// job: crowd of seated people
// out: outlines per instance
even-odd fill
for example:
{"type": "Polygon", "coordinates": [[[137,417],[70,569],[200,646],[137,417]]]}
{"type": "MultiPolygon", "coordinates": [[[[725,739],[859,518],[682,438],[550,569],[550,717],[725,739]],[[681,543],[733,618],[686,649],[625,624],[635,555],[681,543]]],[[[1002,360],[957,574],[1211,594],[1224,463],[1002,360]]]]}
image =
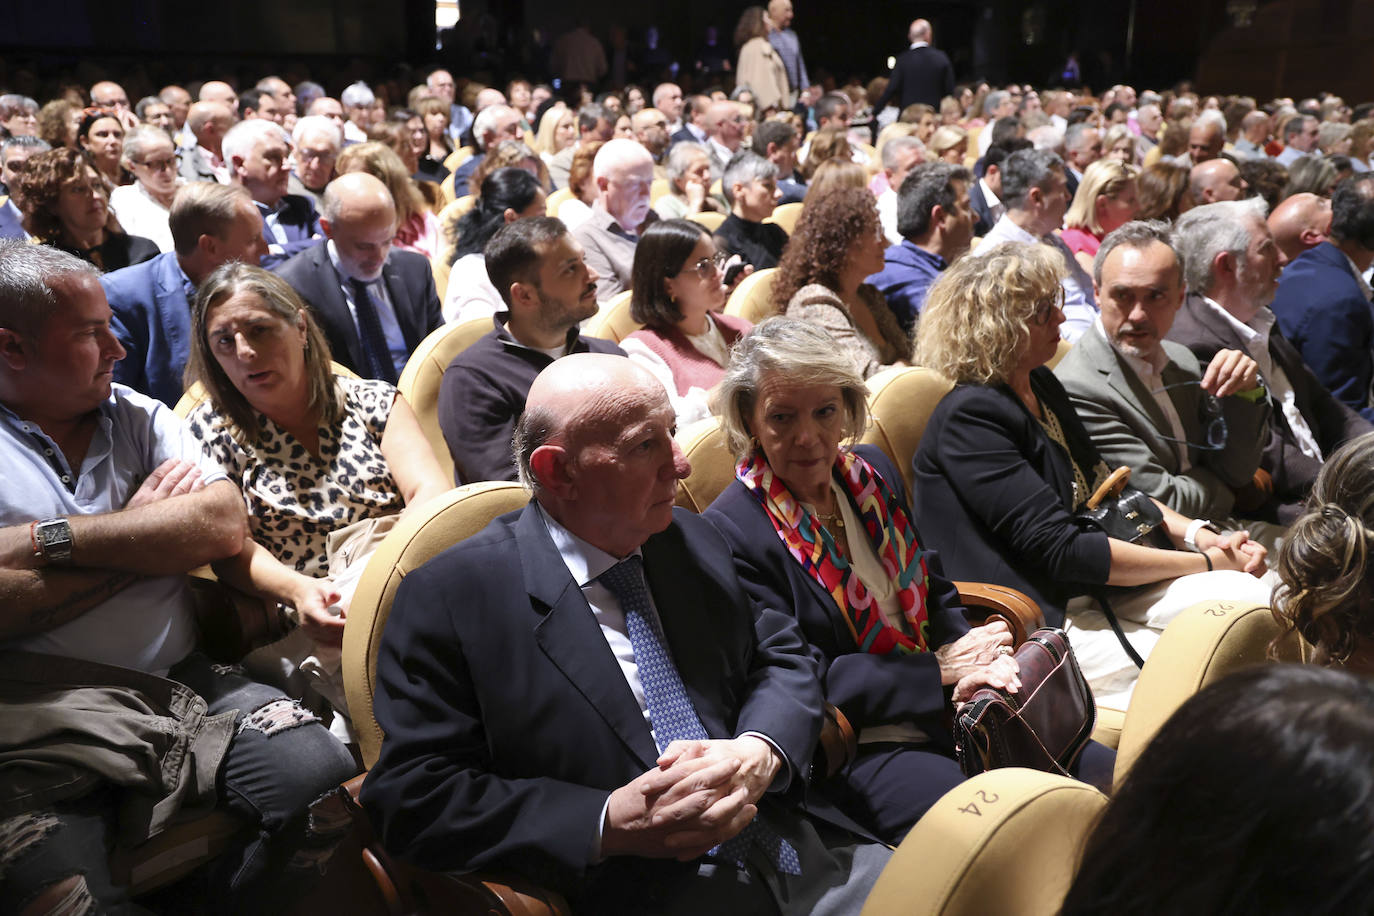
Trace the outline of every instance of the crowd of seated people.
{"type": "MultiPolygon", "coordinates": [[[[1000,624],[969,627],[953,579],[995,583],[1025,591],[1050,625],[1064,627],[1099,705],[1123,710],[1161,632],[1189,605],[1217,598],[1269,604],[1318,661],[1361,676],[1374,669],[1367,643],[1374,313],[1374,104],[944,83],[916,89],[809,84],[788,0],[748,8],[736,35],[742,83],[732,93],[686,80],[598,94],[513,80],[501,87],[434,69],[419,84],[171,84],[134,105],[120,83],[61,88],[51,99],[5,93],[0,85],[0,755],[53,752],[52,718],[77,686],[100,688],[93,717],[137,699],[147,719],[81,754],[126,753],[152,720],[177,719],[187,768],[134,841],[159,831],[171,811],[222,808],[257,824],[215,861],[203,893],[227,913],[285,908],[308,891],[305,859],[325,856],[339,838],[307,809],[358,769],[339,646],[363,569],[402,513],[418,516],[453,484],[519,479],[531,492],[529,507],[495,523],[400,590],[380,651],[375,714],[387,738],[362,800],[380,838],[397,856],[434,870],[515,870],[596,911],[788,902],[809,912],[854,912],[894,845],[941,795],[961,782],[947,714],[980,686],[1019,689],[1010,631],[1000,624]],[[211,663],[196,641],[185,574],[199,567],[285,611],[295,629],[231,667],[211,663]],[[859,444],[869,378],[933,369],[953,386],[934,408],[919,445],[908,455],[859,444]],[[1084,526],[1086,501],[1119,466],[1162,514],[1168,547],[1145,547],[1084,526]],[[672,508],[678,482],[690,474],[675,431],[715,416],[734,479],[700,518],[672,508]],[[406,387],[411,354],[473,318],[491,329],[454,357],[421,410],[406,387]],[[834,705],[856,733],[857,753],[839,774],[806,792],[824,704],[834,705]]],[[[87,850],[114,845],[111,793],[52,793],[25,810],[0,774],[0,796],[41,823],[0,832],[0,910],[75,895],[96,910],[126,906],[126,892],[87,850]]],[[[1193,733],[1165,729],[1152,756],[1160,782],[1132,776],[1096,832],[1066,913],[1126,908],[1108,852],[1132,835],[1193,733]]],[[[1070,773],[1108,790],[1112,753],[1095,741],[1070,773]]],[[[145,791],[174,752],[165,748],[116,779],[145,791]]],[[[1313,674],[1292,678],[1294,710],[1341,685],[1313,674]]],[[[559,59],[573,67],[595,38],[569,32],[559,59]]],[[[927,22],[907,54],[934,52],[927,22]]]]}

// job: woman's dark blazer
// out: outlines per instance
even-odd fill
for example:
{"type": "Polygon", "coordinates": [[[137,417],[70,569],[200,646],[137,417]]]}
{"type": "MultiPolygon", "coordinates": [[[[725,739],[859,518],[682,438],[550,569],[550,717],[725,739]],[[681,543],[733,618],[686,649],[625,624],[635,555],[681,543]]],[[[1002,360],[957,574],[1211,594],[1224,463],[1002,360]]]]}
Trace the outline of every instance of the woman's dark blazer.
{"type": "MultiPolygon", "coordinates": [[[[1067,600],[1105,583],[1110,569],[1110,541],[1104,533],[1084,530],[1073,517],[1073,471],[1068,455],[1045,432],[1016,395],[1006,386],[960,385],[943,398],[933,413],[914,457],[914,519],[932,547],[940,551],[951,578],[994,583],[1022,590],[1039,604],[1049,625],[1062,627],[1067,600]]],[[[1043,407],[1053,410],[1087,475],[1100,459],[1058,379],[1042,366],[1031,373],[1032,386],[1043,407]]]]}
{"type": "MultiPolygon", "coordinates": [[[[793,611],[821,667],[826,699],[840,709],[856,729],[912,721],[930,736],[949,735],[943,718],[947,703],[934,653],[876,655],[861,651],[833,600],[789,553],[756,497],[735,479],[703,514],[722,534],[732,551],[737,574],[753,598],[764,606],[793,611]]],[[[944,577],[938,556],[928,550],[925,555],[930,576],[927,604],[932,650],[958,638],[969,630],[955,587],[944,577]]],[[[905,486],[897,468],[877,446],[857,446],[854,451],[869,462],[905,505],[905,486]]],[[[918,532],[917,543],[926,546],[918,532]]]]}

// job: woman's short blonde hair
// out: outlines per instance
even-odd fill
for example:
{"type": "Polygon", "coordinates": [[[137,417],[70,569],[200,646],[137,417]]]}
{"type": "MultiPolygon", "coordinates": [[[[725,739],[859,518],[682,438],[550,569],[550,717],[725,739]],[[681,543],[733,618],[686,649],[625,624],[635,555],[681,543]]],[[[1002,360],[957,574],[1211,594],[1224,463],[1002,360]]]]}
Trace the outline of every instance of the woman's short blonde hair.
{"type": "Polygon", "coordinates": [[[1029,335],[1029,323],[1042,303],[1058,300],[1066,270],[1061,257],[1046,245],[1006,242],[979,256],[964,256],[943,272],[930,290],[918,324],[914,359],[918,365],[934,369],[959,383],[991,385],[1006,382],[1023,358],[1029,335]]]}
{"type": "Polygon", "coordinates": [[[961,127],[950,125],[944,125],[937,129],[926,146],[938,156],[959,145],[967,142],[968,131],[961,127]]]}
{"type": "Polygon", "coordinates": [[[1085,171],[1065,217],[1064,227],[1085,230],[1099,236],[1104,233],[1097,215],[1096,206],[1099,197],[1115,198],[1129,183],[1137,180],[1140,170],[1134,166],[1104,157],[1090,164],[1085,171]]]}
{"type": "Polygon", "coordinates": [[[780,316],[766,318],[734,346],[724,375],[713,395],[713,411],[718,415],[730,449],[738,461],[750,456],[755,445],[750,421],[764,378],[771,374],[780,375],[795,386],[835,386],[841,390],[846,414],[842,440],[854,440],[867,428],[866,386],[848,357],[841,353],[826,330],[806,321],[780,316]]]}

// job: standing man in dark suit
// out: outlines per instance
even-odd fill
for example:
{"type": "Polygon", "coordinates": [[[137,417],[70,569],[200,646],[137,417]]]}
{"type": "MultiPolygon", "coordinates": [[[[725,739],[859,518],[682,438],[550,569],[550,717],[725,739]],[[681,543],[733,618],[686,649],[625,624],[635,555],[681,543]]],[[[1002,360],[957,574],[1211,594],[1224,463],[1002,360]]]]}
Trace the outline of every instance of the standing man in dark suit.
{"type": "Polygon", "coordinates": [[[312,308],[327,337],[334,360],[365,378],[382,378],[395,384],[413,348],[442,323],[441,309],[429,261],[420,254],[392,249],[397,219],[394,203],[385,185],[367,173],[348,173],[327,185],[324,196],[325,211],[319,222],[328,242],[308,249],[280,266],[277,271],[312,308]]]}
{"type": "Polygon", "coordinates": [[[361,797],[389,850],[433,870],[509,869],[566,895],[578,913],[856,913],[890,852],[883,845],[856,841],[857,827],[821,801],[811,817],[801,806],[822,711],[818,671],[790,614],[752,604],[734,569],[728,548],[708,522],[673,506],[677,485],[691,470],[673,438],[674,412],[662,385],[627,359],[588,353],[556,361],[535,380],[513,445],[522,478],[535,493],[531,503],[431,561],[402,583],[379,655],[376,715],[386,739],[361,797]]]}
{"type": "Polygon", "coordinates": [[[897,107],[903,109],[912,104],[923,103],[931,106],[938,111],[942,99],[954,92],[954,71],[948,55],[932,46],[932,29],[928,20],[918,19],[911,23],[908,34],[910,47],[897,58],[888,86],[874,106],[874,111],[881,111],[894,96],[899,100],[897,107]]]}
{"type": "Polygon", "coordinates": [[[1370,303],[1370,289],[1361,275],[1374,263],[1374,175],[1360,174],[1340,183],[1333,194],[1330,238],[1301,253],[1284,269],[1273,306],[1281,330],[1316,376],[1339,400],[1374,422],[1371,388],[1374,376],[1374,316],[1370,303]]]}
{"type": "Polygon", "coordinates": [[[1271,404],[1268,439],[1259,466],[1272,477],[1269,492],[1249,494],[1259,505],[1238,505],[1238,511],[1289,527],[1302,512],[1306,497],[1326,456],[1350,439],[1374,430],[1374,425],[1332,396],[1303,363],[1299,354],[1275,326],[1276,318],[1268,307],[1277,289],[1279,253],[1263,214],[1263,203],[1254,199],[1243,202],[1224,202],[1193,208],[1178,221],[1176,232],[1189,292],[1167,337],[1187,346],[1201,362],[1208,362],[1222,349],[1241,350],[1256,361],[1271,404]]]}

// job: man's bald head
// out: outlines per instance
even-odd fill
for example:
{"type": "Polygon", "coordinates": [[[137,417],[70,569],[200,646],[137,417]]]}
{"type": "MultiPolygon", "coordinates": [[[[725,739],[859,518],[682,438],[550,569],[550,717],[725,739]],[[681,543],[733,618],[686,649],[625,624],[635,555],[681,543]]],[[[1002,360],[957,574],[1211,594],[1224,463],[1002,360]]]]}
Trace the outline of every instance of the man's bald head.
{"type": "Polygon", "coordinates": [[[667,129],[668,119],[664,113],[655,108],[647,107],[631,116],[631,127],[636,140],[647,149],[655,160],[659,159],[668,148],[670,139],[667,129]]]}
{"type": "Polygon", "coordinates": [[[100,81],[91,86],[90,93],[91,102],[94,106],[119,110],[126,110],[130,108],[129,98],[124,88],[117,83],[110,81],[100,81]]]}
{"type": "Polygon", "coordinates": [[[374,176],[365,172],[351,172],[334,180],[326,187],[323,197],[323,216],[334,222],[347,221],[360,218],[369,218],[379,213],[390,213],[393,219],[395,215],[394,202],[386,185],[374,176]]]}
{"type": "Polygon", "coordinates": [[[910,24],[908,34],[908,40],[913,43],[919,41],[931,42],[932,32],[931,24],[926,19],[916,19],[910,24]]]}
{"type": "Polygon", "coordinates": [[[232,112],[237,112],[239,103],[236,91],[225,82],[212,80],[203,84],[199,93],[199,102],[217,102],[223,104],[232,112]]]}
{"type": "Polygon", "coordinates": [[[186,120],[186,124],[200,145],[212,150],[217,149],[220,142],[233,123],[233,114],[225,104],[214,102],[198,102],[190,106],[186,120]]]}
{"type": "Polygon", "coordinates": [[[369,282],[379,277],[389,255],[396,230],[397,219],[394,201],[386,185],[372,175],[362,172],[352,172],[339,177],[326,186],[322,199],[321,229],[333,242],[342,272],[350,279],[369,282]]]}
{"type": "Polygon", "coordinates": [[[631,397],[656,396],[664,393],[662,384],[636,363],[621,356],[597,353],[579,353],[566,356],[553,362],[536,377],[526,398],[526,414],[547,414],[547,419],[540,424],[548,429],[543,441],[579,445],[591,426],[593,431],[608,414],[614,415],[616,402],[624,393],[631,393],[631,397]]]}
{"type": "Polygon", "coordinates": [[[1280,252],[1281,264],[1287,264],[1305,251],[1325,241],[1329,236],[1332,219],[1331,200],[1313,193],[1303,192],[1289,197],[1280,203],[1269,216],[1267,221],[1280,252]]]}
{"type": "Polygon", "coordinates": [[[1248,185],[1241,176],[1239,170],[1235,164],[1224,158],[1214,158],[1196,165],[1190,171],[1190,179],[1192,195],[1198,205],[1242,199],[1248,190],[1248,185]]]}
{"type": "Polygon", "coordinates": [[[546,512],[574,534],[615,557],[624,557],[671,524],[678,481],[691,471],[674,439],[675,414],[663,385],[636,364],[620,356],[587,353],[562,357],[543,370],[531,387],[512,442],[518,471],[546,512]]]}
{"type": "Polygon", "coordinates": [[[500,90],[490,87],[480,89],[476,95],[474,103],[474,112],[479,112],[488,107],[496,105],[504,105],[507,101],[505,95],[500,90]]]}

